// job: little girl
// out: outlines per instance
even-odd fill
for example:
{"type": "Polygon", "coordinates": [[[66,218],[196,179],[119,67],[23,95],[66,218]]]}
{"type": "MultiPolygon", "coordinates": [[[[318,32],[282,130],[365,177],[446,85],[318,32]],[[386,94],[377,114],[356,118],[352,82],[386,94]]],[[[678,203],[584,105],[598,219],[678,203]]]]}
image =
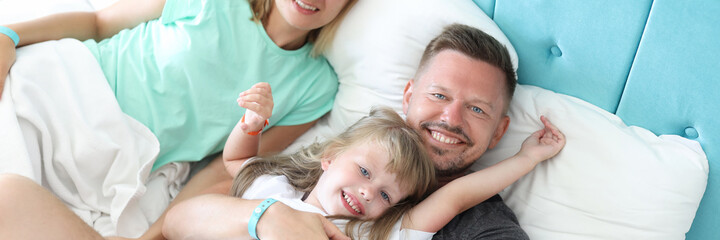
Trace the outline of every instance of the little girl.
{"type": "MultiPolygon", "coordinates": [[[[312,145],[290,156],[254,157],[257,152],[259,134],[271,112],[273,103],[269,85],[261,83],[240,94],[239,106],[247,108],[245,116],[235,127],[225,147],[224,160],[228,171],[236,176],[231,194],[246,199],[275,199],[297,210],[318,213],[322,215],[350,220],[345,227],[345,234],[363,239],[429,239],[456,215],[494,195],[531,170],[540,162],[550,158],[561,150],[565,142],[564,135],[544,117],[540,118],[546,127],[534,133],[523,143],[520,153],[491,167],[454,180],[433,193],[428,198],[417,204],[434,185],[434,170],[416,133],[392,110],[376,109],[337,137],[325,143],[312,145]]],[[[179,235],[169,235],[171,228],[179,229],[181,225],[169,226],[176,223],[177,218],[192,219],[196,216],[180,216],[172,214],[170,223],[165,225],[168,239],[179,235]]],[[[257,237],[254,233],[258,218],[247,217],[248,228],[239,235],[257,237]]],[[[268,208],[269,204],[263,202],[262,207],[268,208]]],[[[245,228],[233,225],[234,229],[245,228]]],[[[345,223],[334,221],[340,225],[345,223]]]]}
{"type": "Polygon", "coordinates": [[[262,128],[272,111],[272,98],[269,85],[261,82],[239,96],[238,104],[247,109],[244,119],[240,121],[230,135],[223,154],[224,161],[229,173],[236,177],[231,191],[232,195],[246,199],[262,199],[270,197],[296,209],[349,220],[348,226],[355,226],[372,219],[377,223],[369,226],[370,235],[380,239],[387,238],[393,225],[411,207],[418,203],[435,184],[435,175],[432,163],[425,151],[420,136],[395,112],[386,108],[375,109],[366,117],[360,120],[334,139],[321,144],[314,144],[291,155],[277,155],[269,157],[256,157],[260,135],[257,131],[262,128]]]}

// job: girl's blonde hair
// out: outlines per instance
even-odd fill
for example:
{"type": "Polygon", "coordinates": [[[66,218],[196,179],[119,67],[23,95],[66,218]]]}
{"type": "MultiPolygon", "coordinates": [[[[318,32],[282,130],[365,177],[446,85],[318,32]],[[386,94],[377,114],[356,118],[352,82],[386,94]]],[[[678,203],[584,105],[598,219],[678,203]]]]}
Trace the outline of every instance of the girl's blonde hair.
{"type": "Polygon", "coordinates": [[[388,108],[374,108],[369,115],[360,120],[338,136],[324,143],[316,143],[290,155],[276,155],[268,157],[256,157],[249,161],[240,171],[235,179],[230,194],[240,198],[258,176],[264,175],[285,175],[290,183],[297,191],[308,193],[314,188],[323,171],[320,164],[323,159],[332,159],[357,144],[372,142],[380,146],[379,150],[387,153],[390,160],[385,169],[397,175],[401,188],[409,190],[409,195],[385,212],[371,224],[363,225],[369,222],[357,219],[349,219],[345,231],[348,236],[354,236],[356,227],[367,232],[370,239],[387,239],[394,224],[399,221],[403,214],[423,199],[430,191],[434,190],[436,182],[433,164],[426,152],[420,136],[396,113],[388,108]]]}
{"type": "MultiPolygon", "coordinates": [[[[346,5],[336,17],[329,24],[317,29],[311,30],[308,36],[308,41],[314,44],[311,54],[314,57],[321,55],[325,50],[329,48],[331,44],[338,27],[349,10],[353,7],[357,0],[348,0],[346,5]]],[[[268,17],[273,6],[273,0],[248,0],[252,9],[253,13],[251,20],[260,23],[268,17]]]]}

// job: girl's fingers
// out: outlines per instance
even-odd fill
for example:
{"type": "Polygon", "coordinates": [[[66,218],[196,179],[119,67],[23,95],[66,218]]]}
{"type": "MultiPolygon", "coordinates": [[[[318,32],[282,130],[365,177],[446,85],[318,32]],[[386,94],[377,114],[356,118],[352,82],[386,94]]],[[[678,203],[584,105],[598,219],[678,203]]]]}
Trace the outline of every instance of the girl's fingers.
{"type": "Polygon", "coordinates": [[[238,106],[242,107],[249,111],[251,111],[260,116],[267,119],[272,114],[272,110],[274,106],[271,89],[269,84],[265,82],[261,82],[255,84],[249,89],[240,93],[237,99],[238,106]]]}
{"type": "Polygon", "coordinates": [[[537,131],[532,134],[531,133],[532,138],[538,139],[538,140],[542,138],[545,134],[546,133],[545,129],[541,129],[537,131]]]}
{"type": "Polygon", "coordinates": [[[265,108],[259,104],[252,102],[239,102],[239,106],[244,108],[247,110],[252,111],[265,118],[269,118],[270,114],[271,114],[271,110],[265,108]]]}
{"type": "Polygon", "coordinates": [[[247,94],[259,93],[264,94],[271,94],[271,89],[269,84],[262,82],[256,84],[249,89],[240,93],[240,95],[247,94]]]}
{"type": "Polygon", "coordinates": [[[541,116],[541,120],[544,126],[552,132],[553,135],[557,136],[557,139],[561,139],[565,137],[564,136],[562,132],[544,116],[541,116]]]}
{"type": "Polygon", "coordinates": [[[265,82],[259,82],[255,84],[250,88],[264,88],[269,90],[270,88],[270,87],[269,83],[265,82]]]}
{"type": "Polygon", "coordinates": [[[256,94],[250,94],[252,95],[241,96],[237,99],[239,99],[245,102],[256,102],[262,104],[269,105],[271,108],[272,106],[271,105],[273,102],[272,98],[270,97],[260,95],[256,94]]]}
{"type": "Polygon", "coordinates": [[[257,102],[243,101],[242,99],[238,99],[238,106],[242,107],[255,112],[262,116],[267,117],[271,114],[272,110],[272,103],[265,103],[257,102]]]}

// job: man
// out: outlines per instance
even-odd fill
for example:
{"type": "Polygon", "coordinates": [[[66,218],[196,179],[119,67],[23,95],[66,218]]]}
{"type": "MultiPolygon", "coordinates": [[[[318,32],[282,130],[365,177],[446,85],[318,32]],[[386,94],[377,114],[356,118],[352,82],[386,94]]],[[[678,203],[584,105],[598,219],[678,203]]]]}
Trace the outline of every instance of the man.
{"type": "MultiPolygon", "coordinates": [[[[506,114],[516,83],[515,73],[507,49],[493,38],[479,30],[468,26],[456,24],[446,28],[444,32],[430,43],[425,51],[414,79],[408,82],[403,95],[403,109],[408,123],[421,134],[437,169],[437,173],[441,183],[446,183],[467,173],[468,168],[488,149],[494,147],[505,133],[510,121],[506,114]]],[[[434,239],[528,239],[511,210],[503,202],[498,195],[459,215],[435,235],[434,239]]],[[[257,226],[258,235],[265,239],[313,239],[326,238],[325,233],[332,238],[342,235],[330,223],[320,216],[294,210],[282,204],[275,203],[264,213],[257,226]]],[[[233,212],[227,218],[217,215],[207,218],[188,218],[195,222],[202,221],[212,221],[244,231],[242,224],[247,225],[248,212],[258,204],[222,196],[209,196],[199,200],[195,199],[193,204],[204,204],[200,215],[207,216],[209,212],[233,212]]],[[[213,229],[218,231],[216,236],[229,233],[223,230],[213,229]]],[[[180,228],[191,232],[195,230],[187,228],[180,228]]]]}
{"type": "MultiPolygon", "coordinates": [[[[510,119],[506,114],[516,83],[515,73],[507,49],[490,36],[479,30],[468,26],[454,24],[450,26],[429,44],[424,53],[415,77],[406,86],[403,98],[403,110],[407,117],[407,122],[415,129],[420,132],[434,162],[440,183],[444,184],[467,173],[468,168],[488,149],[495,147],[507,129],[510,119]]],[[[518,224],[515,216],[498,195],[468,210],[455,218],[435,235],[434,239],[529,239],[518,224]]]]}

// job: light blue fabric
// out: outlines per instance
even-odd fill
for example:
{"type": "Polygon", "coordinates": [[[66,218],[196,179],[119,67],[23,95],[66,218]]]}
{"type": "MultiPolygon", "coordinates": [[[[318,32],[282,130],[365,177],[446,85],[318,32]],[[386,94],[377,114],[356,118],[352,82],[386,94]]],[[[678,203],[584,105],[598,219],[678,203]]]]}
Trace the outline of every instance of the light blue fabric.
{"type": "Polygon", "coordinates": [[[686,237],[691,240],[720,239],[720,180],[720,93],[720,45],[717,39],[720,35],[720,2],[706,0],[689,2],[677,1],[655,1],[637,53],[617,113],[628,124],[642,126],[658,134],[675,134],[699,141],[707,155],[710,168],[706,190],[692,226],[686,237]]]}
{"type": "Polygon", "coordinates": [[[218,152],[223,149],[226,138],[244,112],[235,101],[239,93],[262,81],[271,85],[275,102],[273,115],[270,119],[270,126],[298,125],[315,120],[331,109],[338,83],[334,72],[325,58],[310,58],[311,44],[307,44],[299,49],[290,51],[282,49],[273,43],[261,25],[249,20],[252,13],[246,0],[168,0],[160,18],[140,25],[99,43],[90,40],[85,42],[98,59],[123,111],[147,126],[159,138],[161,149],[153,170],[169,162],[182,161],[198,161],[210,154],[218,152]]]}
{"type": "Polygon", "coordinates": [[[707,188],[691,228],[686,237],[690,240],[720,239],[720,169],[720,134],[720,107],[720,47],[716,40],[720,34],[720,2],[711,0],[691,1],[625,1],[621,0],[601,1],[544,0],[536,1],[494,0],[474,0],[474,2],[493,18],[511,41],[519,56],[519,82],[534,85],[581,98],[618,115],[629,125],[641,126],[659,134],[675,134],[700,142],[708,157],[710,169],[707,188]]]}
{"type": "Polygon", "coordinates": [[[496,22],[510,40],[518,53],[519,62],[518,75],[520,83],[534,85],[584,99],[610,112],[615,112],[631,65],[640,40],[652,0],[639,0],[637,1],[615,1],[612,11],[606,7],[608,3],[599,1],[496,1],[494,13],[496,22]]]}
{"type": "Polygon", "coordinates": [[[494,16],[494,10],[495,0],[473,0],[475,4],[479,6],[486,14],[488,17],[493,18],[494,16]]]}

